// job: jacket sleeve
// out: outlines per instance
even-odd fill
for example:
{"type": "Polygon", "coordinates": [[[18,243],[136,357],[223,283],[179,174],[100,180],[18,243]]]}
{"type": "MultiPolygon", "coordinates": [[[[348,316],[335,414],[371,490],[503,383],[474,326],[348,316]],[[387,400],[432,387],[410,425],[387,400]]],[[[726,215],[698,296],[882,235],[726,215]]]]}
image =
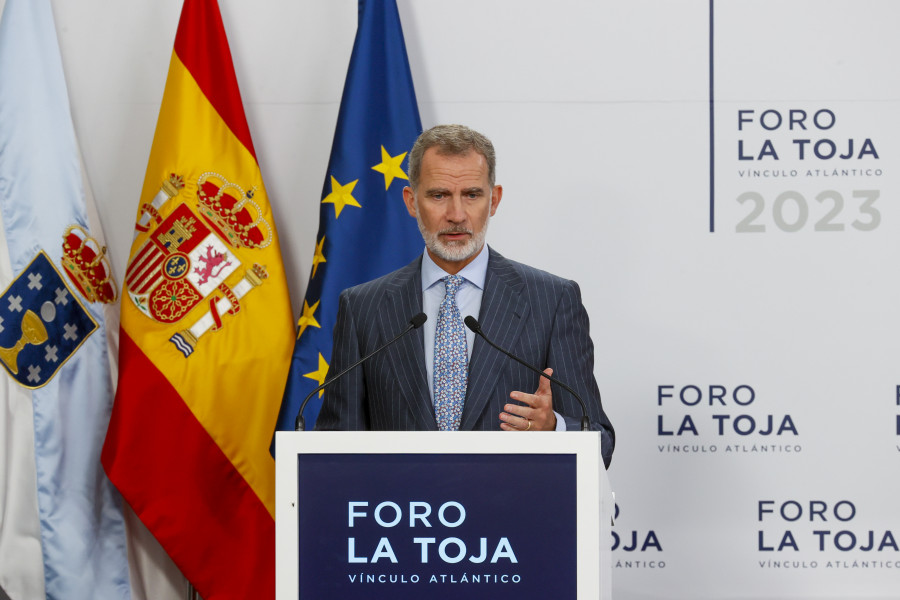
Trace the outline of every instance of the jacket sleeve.
{"type": "MultiPolygon", "coordinates": [[[[605,465],[609,468],[615,444],[615,431],[602,406],[599,389],[594,373],[594,348],[590,333],[589,318],[581,299],[580,288],[574,281],[568,281],[562,292],[554,317],[550,338],[547,366],[554,368],[554,376],[574,389],[584,401],[590,421],[591,430],[601,432],[601,447],[605,465]]],[[[582,405],[568,391],[554,384],[552,388],[554,409],[564,417],[567,430],[581,430],[582,405]]]]}

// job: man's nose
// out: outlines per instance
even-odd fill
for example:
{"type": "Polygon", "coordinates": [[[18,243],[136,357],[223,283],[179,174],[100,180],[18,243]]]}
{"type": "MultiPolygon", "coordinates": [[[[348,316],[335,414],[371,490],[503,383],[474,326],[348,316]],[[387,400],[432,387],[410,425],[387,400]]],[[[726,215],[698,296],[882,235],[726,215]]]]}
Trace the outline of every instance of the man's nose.
{"type": "Polygon", "coordinates": [[[465,221],[466,215],[464,210],[462,198],[458,196],[454,196],[447,204],[446,209],[446,217],[449,222],[458,223],[465,221]]]}

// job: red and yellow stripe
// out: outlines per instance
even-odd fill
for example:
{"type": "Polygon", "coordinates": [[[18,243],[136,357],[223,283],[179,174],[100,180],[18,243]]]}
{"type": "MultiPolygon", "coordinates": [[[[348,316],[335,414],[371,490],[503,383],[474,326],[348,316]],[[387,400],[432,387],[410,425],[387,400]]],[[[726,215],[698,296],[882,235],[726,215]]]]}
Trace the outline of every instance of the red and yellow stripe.
{"type": "MultiPolygon", "coordinates": [[[[150,201],[172,172],[185,178],[184,190],[159,210],[162,220],[182,201],[195,205],[199,175],[212,170],[245,190],[256,187],[253,198],[273,234],[273,242],[264,249],[229,248],[243,265],[225,281],[232,287],[254,262],[265,266],[270,277],[242,298],[240,313],[223,316],[223,328],[202,335],[193,354],[186,359],[168,339],[191,324],[209,308],[204,301],[179,322],[167,326],[149,319],[123,292],[119,385],[102,461],[112,481],[205,600],[274,597],[274,462],[268,451],[288,371],[293,338],[291,308],[277,236],[244,112],[222,21],[215,0],[185,0],[139,206],[150,201]]],[[[132,249],[133,256],[148,237],[139,235],[132,249]]]]}

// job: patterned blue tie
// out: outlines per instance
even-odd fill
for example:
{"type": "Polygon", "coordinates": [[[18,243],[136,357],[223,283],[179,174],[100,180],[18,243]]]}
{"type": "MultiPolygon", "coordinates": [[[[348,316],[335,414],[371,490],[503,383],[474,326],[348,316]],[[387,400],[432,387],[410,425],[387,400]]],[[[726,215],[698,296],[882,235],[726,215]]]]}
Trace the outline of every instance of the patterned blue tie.
{"type": "Polygon", "coordinates": [[[458,429],[466,393],[467,377],[467,347],[465,330],[456,299],[456,294],[464,280],[460,275],[453,275],[443,278],[446,289],[445,297],[440,305],[435,337],[433,376],[435,412],[439,429],[445,431],[458,429]]]}

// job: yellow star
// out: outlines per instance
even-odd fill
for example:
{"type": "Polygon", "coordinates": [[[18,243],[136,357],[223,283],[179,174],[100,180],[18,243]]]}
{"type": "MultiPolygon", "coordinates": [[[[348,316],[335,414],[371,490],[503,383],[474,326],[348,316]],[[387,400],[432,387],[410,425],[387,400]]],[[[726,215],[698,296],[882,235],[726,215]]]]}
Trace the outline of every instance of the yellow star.
{"type": "Polygon", "coordinates": [[[315,253],[313,259],[313,271],[311,279],[315,277],[318,264],[322,263],[327,262],[324,256],[323,252],[323,248],[325,241],[325,236],[323,236],[321,240],[317,243],[315,253]]]}
{"type": "MultiPolygon", "coordinates": [[[[318,382],[318,386],[324,383],[328,370],[329,365],[328,364],[319,352],[319,363],[318,370],[304,375],[306,377],[314,380],[318,382]]],[[[319,390],[319,397],[323,396],[324,390],[319,390]]]]}
{"type": "Polygon", "coordinates": [[[312,307],[309,306],[307,301],[305,299],[302,314],[299,319],[298,322],[299,331],[297,336],[298,340],[308,326],[312,326],[317,328],[321,328],[321,325],[315,319],[314,314],[320,303],[318,300],[312,307]]]}
{"type": "Polygon", "coordinates": [[[409,180],[406,174],[400,166],[407,153],[405,152],[395,157],[391,157],[389,153],[385,150],[384,146],[381,146],[382,163],[372,167],[372,169],[383,174],[385,178],[385,189],[387,190],[395,177],[409,180]]]}
{"type": "Polygon", "coordinates": [[[343,186],[331,175],[332,191],[322,201],[322,203],[333,203],[335,207],[335,214],[337,219],[344,207],[348,205],[362,208],[361,206],[352,195],[353,190],[358,181],[358,179],[348,184],[343,186]]]}

